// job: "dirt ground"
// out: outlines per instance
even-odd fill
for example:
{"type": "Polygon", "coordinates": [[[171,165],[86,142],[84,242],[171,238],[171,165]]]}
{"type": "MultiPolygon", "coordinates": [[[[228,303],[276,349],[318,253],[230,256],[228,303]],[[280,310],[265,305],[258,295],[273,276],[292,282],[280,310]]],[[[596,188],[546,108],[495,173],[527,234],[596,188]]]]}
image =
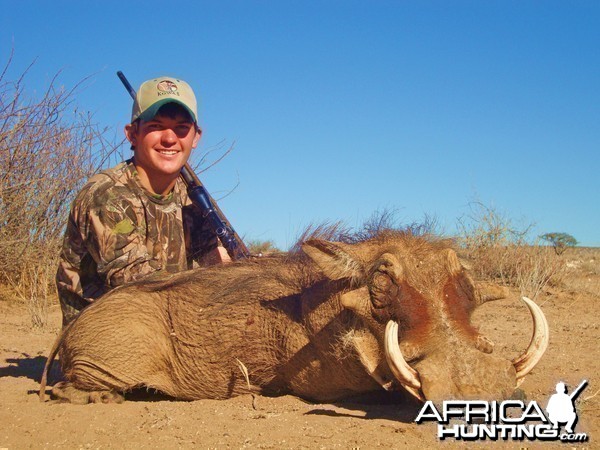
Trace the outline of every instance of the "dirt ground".
{"type": "MultiPolygon", "coordinates": [[[[578,423],[575,432],[588,434],[589,439],[586,443],[571,444],[530,441],[465,442],[453,440],[438,441],[435,424],[415,424],[414,419],[422,406],[400,394],[392,395],[386,393],[337,404],[311,404],[290,396],[274,398],[259,397],[254,410],[251,396],[243,396],[224,401],[206,400],[190,402],[173,401],[156,395],[131,395],[124,404],[80,405],[40,403],[37,397],[40,375],[50,347],[60,326],[59,306],[50,307],[50,326],[43,330],[32,329],[25,304],[0,299],[0,449],[45,448],[306,448],[314,449],[427,448],[600,448],[600,388],[598,339],[600,335],[600,249],[577,249],[568,255],[570,271],[561,286],[546,289],[536,300],[547,316],[551,331],[550,345],[542,360],[521,386],[529,400],[535,400],[545,406],[558,381],[563,381],[572,389],[586,378],[590,383],[577,400],[578,423]]],[[[530,343],[531,319],[526,309],[518,300],[518,292],[514,290],[508,299],[485,304],[476,311],[474,319],[484,333],[496,343],[495,351],[513,359],[530,343]]]]}

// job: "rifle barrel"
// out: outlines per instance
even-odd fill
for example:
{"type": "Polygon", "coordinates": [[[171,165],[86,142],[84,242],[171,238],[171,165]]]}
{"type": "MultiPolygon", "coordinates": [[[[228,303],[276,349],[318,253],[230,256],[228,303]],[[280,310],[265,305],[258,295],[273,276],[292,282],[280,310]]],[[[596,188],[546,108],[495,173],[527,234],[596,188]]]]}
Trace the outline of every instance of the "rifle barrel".
{"type": "Polygon", "coordinates": [[[117,75],[129,93],[131,97],[135,100],[136,94],[136,92],[129,82],[125,76],[122,71],[117,71],[117,75]]]}
{"type": "Polygon", "coordinates": [[[588,380],[583,380],[575,390],[569,396],[571,400],[572,400],[578,396],[583,389],[587,386],[588,382],[588,380]]]}

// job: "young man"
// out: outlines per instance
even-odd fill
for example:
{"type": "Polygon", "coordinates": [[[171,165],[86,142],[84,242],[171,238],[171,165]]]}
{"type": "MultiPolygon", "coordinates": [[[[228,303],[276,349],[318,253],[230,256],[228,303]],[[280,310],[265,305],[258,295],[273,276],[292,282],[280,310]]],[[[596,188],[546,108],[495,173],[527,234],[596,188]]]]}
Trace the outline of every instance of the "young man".
{"type": "Polygon", "coordinates": [[[196,98],[190,86],[182,80],[166,77],[161,77],[144,82],[138,91],[133,106],[131,123],[124,128],[134,154],[133,158],[92,177],[77,196],[72,205],[63,244],[56,281],[63,315],[63,326],[70,322],[84,307],[115,287],[137,280],[157,271],[178,272],[192,268],[194,263],[208,265],[230,260],[227,253],[187,196],[186,187],[179,174],[202,135],[198,125],[196,98]]]}

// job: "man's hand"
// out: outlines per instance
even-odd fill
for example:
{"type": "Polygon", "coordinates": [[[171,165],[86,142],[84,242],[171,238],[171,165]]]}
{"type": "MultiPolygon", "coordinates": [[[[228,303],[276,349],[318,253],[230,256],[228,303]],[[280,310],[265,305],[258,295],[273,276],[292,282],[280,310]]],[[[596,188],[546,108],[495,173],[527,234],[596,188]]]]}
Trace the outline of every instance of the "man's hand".
{"type": "Polygon", "coordinates": [[[215,259],[216,259],[218,263],[229,263],[232,261],[229,255],[224,247],[218,246],[215,250],[216,256],[215,254],[215,259]]]}

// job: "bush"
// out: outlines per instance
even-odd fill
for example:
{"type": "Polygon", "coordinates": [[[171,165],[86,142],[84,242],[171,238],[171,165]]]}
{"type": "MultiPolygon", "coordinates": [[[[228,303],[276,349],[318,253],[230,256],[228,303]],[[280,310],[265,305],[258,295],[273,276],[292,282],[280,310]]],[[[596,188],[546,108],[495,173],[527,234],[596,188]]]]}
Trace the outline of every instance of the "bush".
{"type": "Polygon", "coordinates": [[[557,255],[561,255],[569,247],[573,247],[577,245],[578,241],[572,236],[566,233],[560,232],[555,232],[551,233],[547,233],[539,237],[540,238],[551,243],[557,255]]]}
{"type": "Polygon", "coordinates": [[[78,85],[69,90],[57,85],[58,75],[53,78],[48,88],[39,99],[29,98],[25,93],[26,69],[14,82],[5,78],[12,60],[9,60],[0,78],[0,283],[11,287],[18,298],[26,302],[30,310],[33,326],[42,326],[46,323],[48,302],[54,291],[54,280],[60,248],[71,200],[89,177],[111,161],[117,146],[106,139],[107,130],[101,130],[93,123],[89,115],[79,113],[72,103],[78,85]]]}
{"type": "Polygon", "coordinates": [[[518,288],[521,294],[534,299],[548,285],[555,285],[561,282],[564,276],[566,269],[565,263],[559,258],[547,246],[542,246],[537,242],[528,242],[528,235],[533,225],[528,225],[522,230],[515,227],[511,220],[499,213],[496,209],[487,207],[479,202],[473,202],[471,215],[459,219],[460,236],[458,240],[462,255],[473,262],[473,271],[478,278],[518,288]]]}
{"type": "Polygon", "coordinates": [[[281,252],[275,245],[273,241],[269,240],[265,241],[257,240],[250,240],[247,245],[248,249],[252,255],[256,255],[265,256],[279,253],[281,252]]]}

